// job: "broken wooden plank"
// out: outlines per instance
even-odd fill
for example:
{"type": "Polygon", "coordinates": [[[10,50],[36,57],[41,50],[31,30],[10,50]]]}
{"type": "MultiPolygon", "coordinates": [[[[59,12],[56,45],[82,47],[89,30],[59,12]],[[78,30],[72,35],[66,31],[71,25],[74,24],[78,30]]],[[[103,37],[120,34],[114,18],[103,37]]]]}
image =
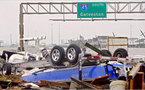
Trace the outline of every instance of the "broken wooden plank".
{"type": "Polygon", "coordinates": [[[136,66],[136,67],[133,68],[129,73],[129,79],[133,79],[136,75],[137,73],[140,69],[142,65],[142,63],[138,63],[136,66]]]}
{"type": "Polygon", "coordinates": [[[72,80],[77,83],[81,85],[85,88],[90,88],[96,90],[98,90],[97,86],[91,84],[77,79],[73,77],[71,77],[72,80]]]}
{"type": "Polygon", "coordinates": [[[130,88],[131,90],[138,89],[143,89],[144,81],[144,72],[137,72],[135,77],[134,78],[130,80],[130,88]]]}
{"type": "Polygon", "coordinates": [[[40,80],[41,83],[39,83],[43,86],[53,87],[51,86],[56,87],[54,86],[65,88],[69,88],[69,85],[67,83],[61,82],[48,81],[44,80],[40,80]]]}
{"type": "Polygon", "coordinates": [[[105,75],[107,76],[103,76],[95,79],[90,83],[92,84],[96,84],[94,85],[98,84],[102,84],[101,85],[109,82],[108,78],[112,75],[105,75]]]}

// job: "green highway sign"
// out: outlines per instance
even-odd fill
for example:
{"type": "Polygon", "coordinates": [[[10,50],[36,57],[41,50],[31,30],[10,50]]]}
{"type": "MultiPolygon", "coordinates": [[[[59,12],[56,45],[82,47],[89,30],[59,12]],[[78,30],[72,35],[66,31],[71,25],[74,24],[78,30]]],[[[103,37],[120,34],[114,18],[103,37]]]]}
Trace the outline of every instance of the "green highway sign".
{"type": "Polygon", "coordinates": [[[106,2],[78,2],[77,5],[77,17],[80,18],[106,18],[107,17],[106,14],[106,2]]]}

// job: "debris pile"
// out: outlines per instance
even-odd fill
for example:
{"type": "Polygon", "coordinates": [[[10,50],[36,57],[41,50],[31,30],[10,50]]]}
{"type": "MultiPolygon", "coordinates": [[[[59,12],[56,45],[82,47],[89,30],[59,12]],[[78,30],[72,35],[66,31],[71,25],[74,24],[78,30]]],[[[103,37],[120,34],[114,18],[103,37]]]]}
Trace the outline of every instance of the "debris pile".
{"type": "MultiPolygon", "coordinates": [[[[22,54],[6,51],[4,51],[1,57],[2,58],[3,58],[5,62],[2,62],[1,65],[2,75],[0,75],[0,89],[12,89],[10,90],[17,89],[32,90],[53,89],[57,90],[70,89],[108,89],[115,90],[118,88],[125,90],[126,89],[143,89],[144,81],[144,75],[145,67],[144,62],[140,62],[139,60],[138,64],[135,60],[138,60],[138,57],[134,58],[126,58],[127,54],[128,56],[127,52],[125,58],[123,55],[121,58],[122,52],[118,52],[119,57],[113,57],[109,55],[109,53],[102,51],[97,48],[94,47],[88,43],[87,42],[85,46],[86,46],[99,54],[94,56],[92,54],[81,52],[81,50],[79,46],[73,44],[69,46],[66,50],[66,57],[64,52],[65,52],[63,48],[59,46],[55,46],[49,53],[48,51],[43,49],[43,59],[39,60],[37,60],[31,55],[29,55],[29,56],[25,62],[21,62],[17,63],[17,59],[19,61],[23,61],[26,59],[19,57],[18,59],[18,56],[22,54]],[[15,56],[17,58],[11,58],[15,56]],[[12,61],[14,62],[10,62],[10,60],[12,61]]],[[[23,58],[26,55],[22,55],[23,58]]],[[[126,51],[121,50],[121,51],[126,52],[126,51]]]]}
{"type": "Polygon", "coordinates": [[[20,82],[20,79],[21,75],[0,75],[0,81],[7,81],[16,82],[20,82]]]}
{"type": "Polygon", "coordinates": [[[66,89],[101,89],[106,88],[104,89],[109,89],[109,86],[110,80],[108,79],[110,75],[105,76],[98,78],[97,78],[93,80],[86,81],[75,79],[77,78],[71,77],[71,80],[73,81],[67,82],[50,81],[42,80],[39,82],[31,83],[33,82],[27,82],[20,80],[20,77],[22,76],[18,75],[1,75],[0,80],[0,89],[9,89],[13,90],[14,88],[14,90],[19,89],[29,89],[33,90],[33,89],[37,90],[46,89],[54,89],[58,90],[57,89],[61,90],[66,89]],[[108,85],[107,87],[105,86],[108,85]]]}

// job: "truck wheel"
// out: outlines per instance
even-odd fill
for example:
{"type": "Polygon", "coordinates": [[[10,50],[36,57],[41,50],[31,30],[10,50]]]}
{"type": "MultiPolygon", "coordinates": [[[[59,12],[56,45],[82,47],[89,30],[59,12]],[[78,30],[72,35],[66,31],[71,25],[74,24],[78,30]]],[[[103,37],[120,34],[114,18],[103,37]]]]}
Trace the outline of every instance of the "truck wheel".
{"type": "Polygon", "coordinates": [[[126,58],[128,56],[128,52],[124,49],[122,48],[120,48],[116,50],[115,51],[113,55],[113,57],[115,57],[126,58]]]}
{"type": "Polygon", "coordinates": [[[102,50],[102,52],[106,54],[106,55],[111,57],[112,55],[110,51],[108,50],[102,50]]]}
{"type": "Polygon", "coordinates": [[[56,65],[61,65],[63,61],[65,56],[65,52],[63,48],[59,46],[54,46],[56,47],[53,47],[52,51],[51,49],[50,58],[52,63],[56,65]]]}
{"type": "Polygon", "coordinates": [[[70,63],[74,64],[78,61],[79,55],[81,52],[81,51],[80,47],[74,44],[70,44],[72,45],[69,45],[66,51],[66,61],[67,59],[70,63]]]}
{"type": "Polygon", "coordinates": [[[11,75],[11,68],[12,68],[10,63],[6,63],[4,64],[3,65],[2,70],[2,74],[5,75],[11,75]]]}

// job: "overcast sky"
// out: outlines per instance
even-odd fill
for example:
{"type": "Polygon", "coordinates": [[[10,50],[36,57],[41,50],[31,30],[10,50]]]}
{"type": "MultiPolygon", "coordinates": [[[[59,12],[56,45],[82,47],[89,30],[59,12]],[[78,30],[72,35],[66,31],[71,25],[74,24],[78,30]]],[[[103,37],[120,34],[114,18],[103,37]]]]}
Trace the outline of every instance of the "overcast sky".
{"type": "MultiPolygon", "coordinates": [[[[144,33],[145,31],[145,21],[105,21],[85,22],[55,22],[48,20],[57,17],[63,18],[62,17],[62,15],[55,16],[53,15],[25,15],[24,18],[24,28],[25,32],[24,36],[27,37],[41,36],[45,36],[48,38],[42,42],[46,42],[48,44],[52,43],[51,42],[51,29],[53,29],[53,38],[54,43],[58,44],[59,38],[59,25],[60,27],[60,36],[61,40],[76,39],[78,39],[80,34],[81,35],[85,37],[85,39],[87,39],[92,38],[96,36],[103,35],[112,36],[112,32],[113,32],[119,36],[137,37],[141,38],[142,37],[140,32],[140,28],[144,33]],[[132,35],[130,32],[132,29],[132,35]]],[[[42,1],[52,2],[56,1],[57,2],[64,2],[71,1],[69,2],[76,1],[74,2],[81,1],[83,0],[44,0],[0,0],[0,40],[2,40],[6,43],[10,43],[11,39],[13,43],[15,43],[19,41],[19,6],[21,2],[34,2],[32,1],[39,2],[44,2],[42,1]],[[12,38],[12,39],[9,38],[13,37],[12,38]]],[[[97,2],[102,1],[102,2],[107,1],[125,1],[123,0],[84,0],[82,1],[84,2],[89,1],[93,2],[97,2]]],[[[145,14],[138,14],[135,16],[133,17],[145,18],[145,14]]],[[[127,1],[143,1],[141,0],[124,0],[127,1]]],[[[122,16],[126,18],[128,17],[126,16],[122,16]]],[[[77,14],[76,17],[77,19],[77,14]]]]}

